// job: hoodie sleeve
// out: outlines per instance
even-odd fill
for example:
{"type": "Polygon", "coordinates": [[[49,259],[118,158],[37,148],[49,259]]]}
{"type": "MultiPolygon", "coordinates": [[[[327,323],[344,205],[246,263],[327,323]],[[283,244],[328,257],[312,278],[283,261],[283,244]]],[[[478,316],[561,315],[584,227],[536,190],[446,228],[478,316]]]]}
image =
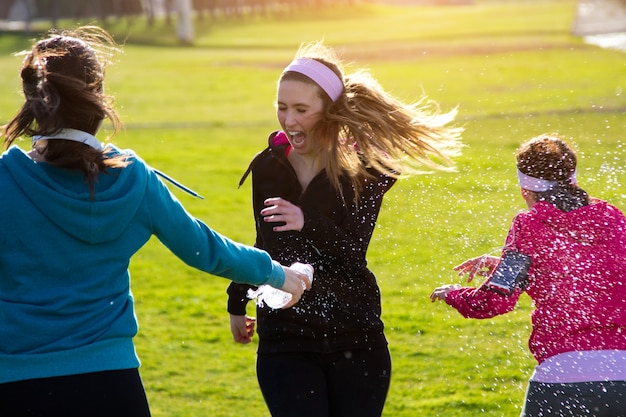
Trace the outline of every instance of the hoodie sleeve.
{"type": "Polygon", "coordinates": [[[227,289],[228,298],[227,305],[227,309],[228,313],[235,315],[246,315],[247,311],[246,308],[249,301],[250,301],[247,296],[248,289],[254,288],[249,285],[231,282],[227,289]]]}
{"type": "MultiPolygon", "coordinates": [[[[458,290],[449,292],[446,296],[445,300],[447,304],[453,307],[466,318],[485,319],[508,313],[514,309],[521,295],[522,291],[519,287],[510,295],[503,295],[494,291],[487,286],[488,280],[477,288],[465,287],[458,290]]],[[[505,247],[510,249],[516,248],[515,244],[519,242],[518,236],[520,232],[519,226],[522,216],[518,215],[512,223],[507,235],[505,247]]]]}
{"type": "Polygon", "coordinates": [[[169,249],[184,262],[190,266],[211,274],[230,279],[236,282],[254,285],[266,284],[279,288],[284,284],[285,276],[280,264],[275,261],[264,251],[234,241],[214,231],[201,221],[187,212],[181,204],[156,175],[148,167],[148,178],[146,194],[146,198],[152,222],[154,235],[169,249]]]}
{"type": "Polygon", "coordinates": [[[513,310],[521,294],[521,290],[517,289],[509,296],[502,295],[489,289],[484,284],[477,288],[464,287],[458,290],[452,291],[447,294],[445,300],[447,304],[453,307],[466,318],[470,318],[481,319],[490,318],[507,313],[513,310]]]}

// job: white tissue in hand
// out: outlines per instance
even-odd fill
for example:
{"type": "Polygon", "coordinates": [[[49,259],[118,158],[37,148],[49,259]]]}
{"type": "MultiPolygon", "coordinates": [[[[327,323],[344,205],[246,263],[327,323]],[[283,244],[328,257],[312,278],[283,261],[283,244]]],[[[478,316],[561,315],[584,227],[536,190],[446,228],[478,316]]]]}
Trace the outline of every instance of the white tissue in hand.
{"type": "MultiPolygon", "coordinates": [[[[257,305],[261,307],[265,305],[273,309],[279,309],[288,304],[292,297],[291,294],[267,285],[262,285],[255,290],[249,289],[246,296],[251,299],[256,299],[257,305]]],[[[311,285],[313,281],[313,268],[310,264],[295,263],[289,267],[305,274],[308,278],[311,285]]]]}
{"type": "Polygon", "coordinates": [[[257,305],[261,307],[265,305],[273,309],[279,309],[286,305],[291,300],[292,296],[291,294],[267,285],[262,285],[255,291],[251,289],[248,290],[247,297],[251,299],[256,299],[257,305]]]}

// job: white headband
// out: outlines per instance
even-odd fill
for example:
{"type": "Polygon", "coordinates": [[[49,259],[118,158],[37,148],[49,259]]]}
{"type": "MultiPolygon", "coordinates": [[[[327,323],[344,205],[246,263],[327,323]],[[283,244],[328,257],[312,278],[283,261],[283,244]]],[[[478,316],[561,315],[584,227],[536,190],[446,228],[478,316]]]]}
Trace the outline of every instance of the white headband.
{"type": "Polygon", "coordinates": [[[48,140],[61,139],[73,141],[85,144],[97,150],[102,151],[103,147],[102,145],[95,136],[83,131],[75,129],[68,128],[62,129],[57,133],[52,135],[37,135],[32,137],[32,144],[34,144],[40,140],[48,140]]]}
{"type": "MultiPolygon", "coordinates": [[[[97,150],[102,151],[103,147],[96,137],[86,132],[75,129],[67,128],[60,130],[57,134],[46,136],[42,135],[32,136],[32,142],[33,144],[40,140],[46,140],[63,139],[83,143],[97,150]]],[[[177,187],[193,196],[204,200],[204,197],[187,187],[160,171],[152,168],[154,172],[177,187]]]]}
{"type": "MultiPolygon", "coordinates": [[[[519,182],[520,187],[526,190],[537,192],[543,192],[548,191],[555,187],[558,183],[558,181],[550,181],[529,176],[523,173],[518,169],[517,174],[519,182]]],[[[571,184],[576,184],[576,172],[575,170],[570,179],[571,184]]]]}

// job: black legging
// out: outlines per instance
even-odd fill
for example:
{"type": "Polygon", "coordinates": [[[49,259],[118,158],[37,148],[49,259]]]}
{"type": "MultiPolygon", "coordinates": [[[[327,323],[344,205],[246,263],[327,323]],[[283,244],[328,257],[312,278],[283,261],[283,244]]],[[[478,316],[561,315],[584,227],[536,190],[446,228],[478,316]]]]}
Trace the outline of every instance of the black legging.
{"type": "Polygon", "coordinates": [[[257,361],[257,374],[261,390],[272,417],[381,417],[390,382],[391,368],[389,349],[385,348],[352,350],[328,354],[310,353],[291,353],[259,354],[257,361]]]}
{"type": "Polygon", "coordinates": [[[545,416],[562,417],[626,417],[626,381],[606,381],[571,383],[543,383],[530,381],[527,391],[525,404],[520,417],[541,417],[545,416]]]}
{"type": "Polygon", "coordinates": [[[100,372],[67,376],[36,379],[0,384],[0,416],[25,417],[151,417],[144,389],[137,369],[125,370],[100,372]]]}

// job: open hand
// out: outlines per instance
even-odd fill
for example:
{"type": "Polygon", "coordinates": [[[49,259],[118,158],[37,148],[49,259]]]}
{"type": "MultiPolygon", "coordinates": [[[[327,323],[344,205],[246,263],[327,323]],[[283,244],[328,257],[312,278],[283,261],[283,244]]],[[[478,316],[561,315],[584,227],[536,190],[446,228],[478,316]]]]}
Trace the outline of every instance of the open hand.
{"type": "Polygon", "coordinates": [[[490,275],[493,270],[498,264],[500,258],[487,255],[483,255],[481,256],[467,260],[461,264],[454,267],[454,270],[458,272],[460,276],[468,273],[467,282],[471,282],[476,275],[486,277],[490,275]]]}
{"type": "Polygon", "coordinates": [[[265,207],[260,213],[265,222],[284,222],[285,224],[280,226],[276,226],[272,229],[277,232],[294,230],[292,231],[300,231],[304,226],[304,215],[301,208],[282,198],[278,197],[269,198],[264,201],[265,207]]]}

